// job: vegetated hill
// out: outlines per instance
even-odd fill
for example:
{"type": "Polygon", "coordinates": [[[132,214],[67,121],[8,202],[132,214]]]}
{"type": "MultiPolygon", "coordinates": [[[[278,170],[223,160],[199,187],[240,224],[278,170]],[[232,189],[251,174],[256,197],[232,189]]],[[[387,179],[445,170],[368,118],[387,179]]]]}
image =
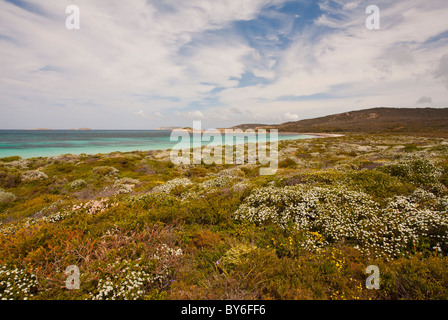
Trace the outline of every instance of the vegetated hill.
{"type": "Polygon", "coordinates": [[[240,129],[245,130],[250,129],[261,128],[265,128],[270,127],[273,125],[263,124],[242,124],[231,128],[234,129],[240,129]]]}
{"type": "Polygon", "coordinates": [[[281,132],[355,132],[378,133],[384,132],[395,133],[417,133],[421,132],[434,133],[448,133],[448,108],[374,108],[348,112],[311,119],[283,123],[279,125],[274,125],[266,126],[255,124],[251,126],[247,124],[233,127],[243,129],[260,127],[277,129],[281,132]]]}

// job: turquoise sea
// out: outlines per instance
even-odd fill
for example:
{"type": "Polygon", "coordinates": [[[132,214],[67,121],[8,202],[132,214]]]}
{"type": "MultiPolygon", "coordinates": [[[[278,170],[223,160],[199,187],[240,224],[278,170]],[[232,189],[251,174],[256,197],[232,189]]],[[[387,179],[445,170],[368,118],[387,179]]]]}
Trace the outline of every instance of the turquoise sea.
{"type": "MultiPolygon", "coordinates": [[[[165,150],[170,149],[176,146],[180,140],[174,139],[170,141],[171,131],[167,130],[69,130],[0,130],[0,157],[17,156],[24,158],[55,156],[63,154],[79,154],[83,153],[88,154],[108,153],[117,151],[121,152],[159,150],[165,150]]],[[[278,133],[278,140],[286,140],[310,138],[314,136],[297,134],[286,134],[278,133]]],[[[253,135],[245,138],[245,142],[257,142],[257,136],[253,135]]],[[[210,143],[199,138],[201,145],[206,145],[210,143]]],[[[193,134],[190,134],[190,141],[193,141],[193,134]]],[[[266,138],[268,142],[270,138],[268,134],[266,138]]]]}

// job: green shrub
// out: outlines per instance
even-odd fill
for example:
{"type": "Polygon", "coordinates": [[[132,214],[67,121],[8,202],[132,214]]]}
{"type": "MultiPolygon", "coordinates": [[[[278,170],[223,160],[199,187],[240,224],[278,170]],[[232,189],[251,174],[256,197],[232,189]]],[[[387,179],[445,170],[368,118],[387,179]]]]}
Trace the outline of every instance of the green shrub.
{"type": "Polygon", "coordinates": [[[0,185],[4,187],[11,188],[13,188],[19,186],[21,182],[22,181],[20,172],[16,171],[10,171],[0,170],[0,185]]]}
{"type": "Polygon", "coordinates": [[[420,150],[420,149],[417,145],[413,144],[409,144],[404,146],[406,147],[402,150],[405,152],[412,152],[420,150]]]}
{"type": "Polygon", "coordinates": [[[30,181],[43,180],[48,179],[48,177],[44,172],[37,170],[27,170],[29,171],[25,171],[22,175],[22,181],[30,181]]]}
{"type": "Polygon", "coordinates": [[[115,175],[119,172],[118,171],[116,168],[108,166],[101,166],[93,168],[92,172],[101,176],[111,175],[115,175]]]}
{"type": "Polygon", "coordinates": [[[378,261],[375,262],[378,266],[380,270],[380,289],[376,294],[379,299],[390,299],[395,300],[399,299],[410,300],[426,300],[430,299],[439,300],[448,300],[448,257],[428,256],[417,254],[407,259],[403,258],[388,262],[378,261]]]}
{"type": "Polygon", "coordinates": [[[4,192],[4,191],[0,189],[0,204],[8,204],[12,202],[16,199],[16,196],[12,193],[8,192],[4,192]]]}
{"type": "Polygon", "coordinates": [[[204,177],[206,176],[208,172],[205,168],[201,167],[196,167],[196,166],[189,169],[186,174],[187,177],[204,177]]]}
{"type": "Polygon", "coordinates": [[[439,178],[442,176],[442,172],[441,168],[437,166],[428,159],[412,159],[414,160],[401,161],[395,164],[386,165],[378,169],[391,175],[398,177],[404,181],[412,183],[417,186],[427,186],[439,182],[439,178]]]}
{"type": "Polygon", "coordinates": [[[73,190],[82,188],[86,186],[87,185],[86,181],[82,179],[79,179],[74,181],[69,184],[69,188],[73,190]]]}
{"type": "Polygon", "coordinates": [[[402,182],[398,177],[389,175],[388,173],[376,170],[363,170],[358,172],[350,173],[347,178],[349,184],[354,188],[358,188],[367,193],[380,200],[392,197],[396,195],[406,195],[411,193],[415,190],[414,186],[406,182],[402,182]]]}
{"type": "Polygon", "coordinates": [[[279,168],[292,168],[296,166],[297,165],[295,161],[290,158],[287,158],[278,162],[280,163],[278,164],[279,168]]]}
{"type": "Polygon", "coordinates": [[[21,157],[19,156],[9,156],[11,157],[6,157],[0,158],[0,161],[8,163],[11,162],[16,161],[21,159],[21,157]]]}
{"type": "Polygon", "coordinates": [[[65,174],[70,173],[75,169],[75,165],[74,164],[65,162],[57,163],[59,161],[55,161],[55,163],[47,167],[46,170],[48,172],[51,174],[65,174]]]}
{"type": "Polygon", "coordinates": [[[299,174],[289,178],[283,180],[284,185],[291,186],[302,184],[313,184],[332,185],[338,182],[341,182],[344,177],[344,173],[340,171],[332,170],[326,171],[304,171],[299,174]]]}

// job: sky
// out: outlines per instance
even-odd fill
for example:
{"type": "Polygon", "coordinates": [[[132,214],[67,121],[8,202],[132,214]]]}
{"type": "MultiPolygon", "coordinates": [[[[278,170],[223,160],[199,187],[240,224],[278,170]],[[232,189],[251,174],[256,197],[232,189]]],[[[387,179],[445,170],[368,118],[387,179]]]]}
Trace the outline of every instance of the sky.
{"type": "Polygon", "coordinates": [[[448,107],[448,0],[322,0],[318,1],[304,0],[50,0],[0,0],[0,129],[31,129],[36,128],[151,129],[164,126],[192,126],[192,121],[202,121],[203,128],[220,128],[246,123],[273,124],[374,107],[448,107]],[[67,14],[66,9],[70,4],[79,7],[80,29],[70,30],[66,26],[67,14]],[[379,8],[380,30],[366,28],[366,21],[370,15],[365,9],[372,4],[379,8]]]}

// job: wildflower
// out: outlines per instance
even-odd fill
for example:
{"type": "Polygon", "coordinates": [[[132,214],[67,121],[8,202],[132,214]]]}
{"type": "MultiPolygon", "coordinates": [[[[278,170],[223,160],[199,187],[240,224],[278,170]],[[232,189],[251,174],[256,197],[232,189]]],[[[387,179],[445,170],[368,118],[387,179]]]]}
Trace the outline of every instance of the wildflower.
{"type": "Polygon", "coordinates": [[[260,223],[272,222],[285,229],[292,225],[296,230],[305,234],[306,238],[299,245],[306,249],[317,250],[330,244],[342,241],[349,241],[354,244],[355,248],[366,254],[374,254],[378,256],[398,257],[406,254],[408,248],[414,246],[424,237],[433,242],[448,244],[448,219],[446,202],[445,198],[437,198],[429,192],[417,189],[410,197],[397,197],[390,199],[388,204],[384,209],[369,196],[365,193],[348,189],[342,186],[324,188],[318,187],[305,187],[301,186],[277,188],[271,186],[254,190],[244,201],[235,214],[236,219],[260,223]],[[440,235],[440,230],[446,231],[440,235]]]}

